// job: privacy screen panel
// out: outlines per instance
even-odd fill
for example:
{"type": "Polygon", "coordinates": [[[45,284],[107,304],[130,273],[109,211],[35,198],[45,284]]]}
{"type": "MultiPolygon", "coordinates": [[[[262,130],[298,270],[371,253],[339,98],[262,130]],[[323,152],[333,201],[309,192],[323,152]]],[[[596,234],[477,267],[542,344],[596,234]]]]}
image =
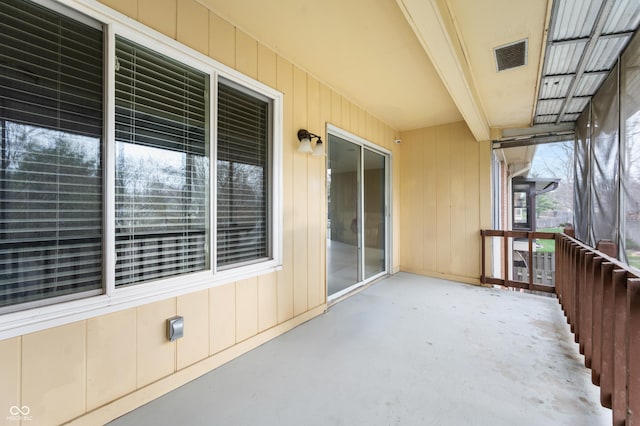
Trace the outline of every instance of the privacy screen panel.
{"type": "Polygon", "coordinates": [[[217,266],[222,269],[226,266],[255,262],[270,257],[270,222],[269,213],[270,194],[267,182],[269,181],[269,102],[261,97],[237,88],[222,81],[218,86],[218,129],[217,152],[217,266]]]}
{"type": "Polygon", "coordinates": [[[0,3],[0,142],[2,151],[0,174],[0,310],[8,310],[7,306],[55,297],[88,292],[99,292],[102,288],[102,236],[103,232],[102,181],[103,75],[103,34],[99,25],[86,19],[88,23],[81,22],[25,1],[5,0],[0,3]]]}
{"type": "Polygon", "coordinates": [[[640,37],[636,36],[627,48],[621,60],[621,140],[625,142],[620,146],[623,150],[621,172],[623,207],[621,230],[623,250],[621,252],[623,259],[640,270],[640,37]]]}
{"type": "Polygon", "coordinates": [[[118,37],[116,43],[116,230],[116,287],[202,270],[208,268],[209,176],[208,135],[208,75],[125,39],[118,37]]]}
{"type": "Polygon", "coordinates": [[[592,101],[592,133],[591,138],[592,150],[591,221],[591,241],[595,244],[601,240],[610,240],[617,244],[618,240],[619,170],[619,125],[618,68],[616,65],[592,101]]]}
{"type": "Polygon", "coordinates": [[[587,244],[593,244],[589,237],[590,207],[590,129],[590,106],[588,105],[585,109],[576,123],[575,134],[576,136],[575,149],[574,209],[575,227],[576,238],[587,244]]]}

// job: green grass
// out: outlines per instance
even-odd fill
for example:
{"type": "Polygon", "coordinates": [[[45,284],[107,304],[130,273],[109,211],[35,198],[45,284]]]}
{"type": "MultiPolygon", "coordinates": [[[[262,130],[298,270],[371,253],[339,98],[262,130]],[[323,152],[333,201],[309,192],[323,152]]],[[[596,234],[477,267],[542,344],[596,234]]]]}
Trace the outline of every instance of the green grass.
{"type": "Polygon", "coordinates": [[[538,229],[537,232],[563,232],[564,228],[562,227],[553,227],[551,228],[546,228],[538,229]]]}
{"type": "MultiPolygon", "coordinates": [[[[536,239],[536,242],[542,246],[542,248],[537,248],[536,251],[539,252],[555,252],[555,240],[540,239],[536,239]]],[[[552,228],[548,228],[538,229],[537,232],[562,232],[564,228],[560,227],[554,227],[552,228]]]]}
{"type": "MultiPolygon", "coordinates": [[[[541,252],[555,252],[555,240],[536,239],[536,242],[542,245],[542,248],[537,248],[536,251],[541,252]]],[[[640,251],[627,251],[627,257],[629,265],[637,269],[640,269],[640,251]]],[[[557,227],[553,228],[549,228],[539,229],[538,232],[562,232],[564,228],[557,227]]]]}
{"type": "Polygon", "coordinates": [[[627,256],[629,263],[629,265],[638,269],[640,269],[640,254],[635,254],[639,252],[636,251],[634,252],[627,252],[627,256]]]}

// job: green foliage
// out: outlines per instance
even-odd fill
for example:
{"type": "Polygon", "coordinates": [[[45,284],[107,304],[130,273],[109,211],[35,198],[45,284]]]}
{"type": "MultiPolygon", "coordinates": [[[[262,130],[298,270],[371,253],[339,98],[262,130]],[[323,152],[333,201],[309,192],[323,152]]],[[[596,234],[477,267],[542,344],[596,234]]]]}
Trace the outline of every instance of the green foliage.
{"type": "Polygon", "coordinates": [[[536,217],[540,216],[542,212],[555,210],[558,206],[558,202],[554,199],[550,197],[548,193],[540,195],[536,197],[536,217]]]}
{"type": "Polygon", "coordinates": [[[640,242],[636,241],[635,240],[630,238],[626,238],[625,241],[625,245],[627,250],[636,250],[634,251],[640,250],[640,242]]]}

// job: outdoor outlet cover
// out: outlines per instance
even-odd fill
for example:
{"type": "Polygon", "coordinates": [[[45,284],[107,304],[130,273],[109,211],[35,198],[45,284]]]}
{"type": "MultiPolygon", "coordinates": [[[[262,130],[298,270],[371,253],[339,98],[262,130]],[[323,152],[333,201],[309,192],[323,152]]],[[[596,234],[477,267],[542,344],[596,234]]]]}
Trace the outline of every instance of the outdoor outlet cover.
{"type": "Polygon", "coordinates": [[[174,341],[182,337],[183,337],[184,327],[184,318],[181,316],[175,316],[177,317],[170,318],[166,320],[167,328],[167,339],[170,341],[174,341]]]}

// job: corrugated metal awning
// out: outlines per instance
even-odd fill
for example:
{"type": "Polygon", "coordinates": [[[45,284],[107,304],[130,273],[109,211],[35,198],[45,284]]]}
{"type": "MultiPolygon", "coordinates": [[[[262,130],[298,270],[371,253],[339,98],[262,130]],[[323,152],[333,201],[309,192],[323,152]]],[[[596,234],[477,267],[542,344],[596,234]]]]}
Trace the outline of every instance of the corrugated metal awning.
{"type": "Polygon", "coordinates": [[[574,122],[587,105],[590,99],[597,91],[640,24],[640,0],[554,0],[536,109],[533,124],[574,122]]]}

